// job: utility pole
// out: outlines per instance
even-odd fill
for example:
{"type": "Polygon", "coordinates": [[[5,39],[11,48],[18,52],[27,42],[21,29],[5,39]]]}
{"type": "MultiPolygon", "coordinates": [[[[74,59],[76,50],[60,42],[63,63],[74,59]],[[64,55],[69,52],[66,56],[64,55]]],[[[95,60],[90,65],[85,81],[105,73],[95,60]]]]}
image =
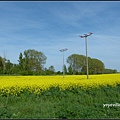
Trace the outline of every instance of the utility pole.
{"type": "Polygon", "coordinates": [[[65,49],[61,49],[60,52],[63,52],[63,79],[65,74],[64,65],[64,51],[68,50],[66,47],[65,49]]]}
{"type": "Polygon", "coordinates": [[[87,73],[87,80],[89,78],[88,73],[89,75],[88,64],[88,59],[87,46],[87,37],[91,35],[92,34],[94,33],[90,32],[89,34],[85,34],[82,36],[80,36],[78,37],[85,38],[86,51],[86,61],[87,73]]]}

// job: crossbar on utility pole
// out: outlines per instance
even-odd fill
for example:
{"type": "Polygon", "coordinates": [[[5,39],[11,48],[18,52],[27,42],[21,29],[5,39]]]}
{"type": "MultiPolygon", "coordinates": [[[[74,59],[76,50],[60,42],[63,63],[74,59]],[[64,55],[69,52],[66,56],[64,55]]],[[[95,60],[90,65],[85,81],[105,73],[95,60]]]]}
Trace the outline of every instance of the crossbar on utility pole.
{"type": "Polygon", "coordinates": [[[89,79],[89,75],[88,64],[88,59],[87,46],[87,37],[91,35],[92,34],[94,33],[90,32],[89,34],[84,34],[84,36],[80,36],[78,37],[85,38],[86,51],[86,63],[87,75],[87,79],[89,79]]]}

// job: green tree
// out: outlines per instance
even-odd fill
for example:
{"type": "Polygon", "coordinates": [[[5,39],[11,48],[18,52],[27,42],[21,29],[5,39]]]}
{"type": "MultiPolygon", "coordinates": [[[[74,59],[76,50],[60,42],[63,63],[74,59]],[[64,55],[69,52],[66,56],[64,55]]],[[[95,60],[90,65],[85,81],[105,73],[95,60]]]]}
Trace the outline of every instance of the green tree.
{"type": "Polygon", "coordinates": [[[3,74],[3,59],[0,55],[0,74],[3,74]]]}
{"type": "Polygon", "coordinates": [[[57,71],[56,73],[57,75],[61,75],[63,73],[61,71],[57,71]]]}
{"type": "Polygon", "coordinates": [[[104,71],[105,74],[117,73],[117,70],[115,69],[111,69],[105,68],[104,71]]]}
{"type": "Polygon", "coordinates": [[[55,69],[53,65],[52,64],[49,68],[49,72],[50,74],[54,74],[55,73],[55,69]]]}
{"type": "Polygon", "coordinates": [[[13,74],[13,63],[10,62],[10,60],[7,60],[6,63],[6,73],[9,74],[13,74]]]}
{"type": "Polygon", "coordinates": [[[67,62],[71,67],[74,75],[76,73],[77,71],[77,73],[81,71],[82,67],[85,66],[86,62],[85,56],[83,55],[75,54],[70,55],[67,59],[67,62]]]}
{"type": "Polygon", "coordinates": [[[33,49],[27,49],[29,50],[25,50],[24,53],[25,54],[20,53],[19,58],[18,62],[19,60],[19,67],[25,71],[29,72],[27,73],[30,74],[28,73],[33,74],[30,72],[38,72],[39,74],[43,72],[43,69],[44,65],[46,62],[47,57],[41,52],[37,51],[33,49]]]}
{"type": "MultiPolygon", "coordinates": [[[[85,63],[82,67],[81,70],[81,74],[87,74],[87,70],[86,59],[86,55],[85,58],[85,63]]],[[[92,66],[92,62],[91,63],[92,60],[89,56],[88,59],[88,63],[89,75],[91,72],[92,74],[91,69],[93,67],[95,66],[92,66]]]]}
{"type": "MultiPolygon", "coordinates": [[[[104,63],[102,61],[95,58],[92,58],[88,57],[88,64],[89,74],[99,74],[104,73],[104,63]]],[[[82,73],[85,74],[86,74],[86,68],[87,70],[86,65],[84,65],[81,70],[82,73]]]]}
{"type": "Polygon", "coordinates": [[[23,55],[20,51],[19,60],[18,59],[19,64],[19,67],[20,71],[24,70],[24,67],[23,60],[24,62],[23,55]]]}
{"type": "MultiPolygon", "coordinates": [[[[67,62],[69,65],[69,71],[72,71],[74,75],[75,74],[86,74],[86,56],[77,54],[73,54],[71,55],[67,58],[67,62]]],[[[89,73],[92,74],[99,74],[104,72],[104,67],[105,69],[104,64],[102,61],[95,58],[92,58],[88,57],[88,63],[89,73]]]]}
{"type": "Polygon", "coordinates": [[[67,74],[67,68],[65,64],[64,67],[64,73],[67,74]]]}
{"type": "Polygon", "coordinates": [[[73,71],[71,65],[68,67],[68,74],[72,75],[73,73],[73,71]]]}
{"type": "Polygon", "coordinates": [[[13,64],[13,67],[12,72],[14,75],[18,75],[20,70],[19,68],[19,64],[13,64]]]}
{"type": "Polygon", "coordinates": [[[104,72],[104,67],[105,69],[104,64],[102,61],[95,58],[92,58],[89,63],[89,67],[91,74],[99,74],[104,72]]]}

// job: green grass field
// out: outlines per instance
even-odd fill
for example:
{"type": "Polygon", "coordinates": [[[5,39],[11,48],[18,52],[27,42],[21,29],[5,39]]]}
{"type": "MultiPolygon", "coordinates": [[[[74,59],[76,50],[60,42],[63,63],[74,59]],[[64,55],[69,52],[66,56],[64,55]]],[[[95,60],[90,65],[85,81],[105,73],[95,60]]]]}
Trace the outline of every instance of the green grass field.
{"type": "Polygon", "coordinates": [[[119,85],[115,87],[102,87],[98,89],[84,90],[79,89],[81,88],[72,88],[70,91],[69,89],[61,91],[60,90],[59,88],[50,88],[49,90],[45,91],[40,95],[36,95],[26,91],[19,96],[1,96],[0,99],[0,118],[69,118],[67,119],[74,118],[120,118],[120,106],[103,107],[103,104],[111,104],[120,103],[120,85],[119,85]]]}

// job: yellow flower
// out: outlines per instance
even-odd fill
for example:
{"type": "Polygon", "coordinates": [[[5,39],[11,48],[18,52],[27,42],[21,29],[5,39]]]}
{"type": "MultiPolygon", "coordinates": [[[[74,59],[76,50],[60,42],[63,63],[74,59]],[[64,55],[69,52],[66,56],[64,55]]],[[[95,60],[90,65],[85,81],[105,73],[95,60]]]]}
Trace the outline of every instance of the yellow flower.
{"type": "Polygon", "coordinates": [[[80,87],[84,89],[99,88],[97,87],[104,86],[111,86],[115,87],[118,84],[120,84],[120,74],[104,74],[102,75],[90,75],[88,80],[87,78],[86,80],[86,75],[66,75],[65,78],[62,78],[62,76],[1,76],[0,83],[0,95],[7,94],[5,95],[12,94],[17,95],[21,93],[25,90],[27,90],[32,93],[39,94],[41,93],[41,91],[47,90],[51,87],[55,87],[59,86],[61,90],[64,90],[68,88],[70,89],[72,87],[80,87]]]}

